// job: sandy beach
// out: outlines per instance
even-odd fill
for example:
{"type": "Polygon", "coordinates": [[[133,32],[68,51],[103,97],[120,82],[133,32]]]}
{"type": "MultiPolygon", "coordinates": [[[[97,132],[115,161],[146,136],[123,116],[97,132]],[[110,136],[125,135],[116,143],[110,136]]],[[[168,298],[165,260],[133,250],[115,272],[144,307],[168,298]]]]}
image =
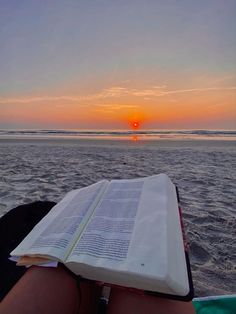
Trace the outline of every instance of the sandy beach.
{"type": "Polygon", "coordinates": [[[88,185],[105,178],[110,179],[131,178],[147,176],[160,173],[166,173],[179,188],[181,203],[183,210],[184,222],[190,245],[190,256],[196,295],[200,296],[235,293],[236,271],[236,257],[235,253],[236,241],[235,226],[236,222],[235,201],[236,187],[235,183],[236,155],[236,142],[232,140],[160,140],[140,141],[136,139],[126,140],[114,140],[46,138],[37,139],[29,138],[0,138],[0,215],[21,204],[39,200],[59,201],[68,191],[88,185]]]}

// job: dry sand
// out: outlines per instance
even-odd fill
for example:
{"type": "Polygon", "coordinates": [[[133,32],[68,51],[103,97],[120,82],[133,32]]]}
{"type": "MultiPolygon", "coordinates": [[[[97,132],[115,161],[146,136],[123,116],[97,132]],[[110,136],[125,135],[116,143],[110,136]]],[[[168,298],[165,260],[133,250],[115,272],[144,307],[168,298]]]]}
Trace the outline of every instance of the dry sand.
{"type": "Polygon", "coordinates": [[[236,271],[236,236],[235,232],[236,218],[235,200],[236,190],[235,176],[236,168],[236,141],[188,140],[170,140],[136,141],[124,140],[46,139],[0,139],[0,215],[21,204],[37,200],[58,201],[70,190],[88,185],[104,178],[109,179],[130,178],[146,176],[165,172],[179,188],[185,226],[190,244],[190,254],[196,295],[200,296],[235,293],[236,271]]]}

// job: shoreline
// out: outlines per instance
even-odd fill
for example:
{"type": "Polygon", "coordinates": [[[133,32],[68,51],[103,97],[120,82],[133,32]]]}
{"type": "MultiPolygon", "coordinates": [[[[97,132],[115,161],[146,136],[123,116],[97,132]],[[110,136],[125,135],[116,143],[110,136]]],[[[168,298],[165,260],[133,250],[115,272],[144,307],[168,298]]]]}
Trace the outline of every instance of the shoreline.
{"type": "Polygon", "coordinates": [[[0,136],[0,144],[5,143],[35,143],[33,144],[42,143],[54,143],[52,142],[59,143],[89,143],[104,144],[102,143],[111,144],[126,144],[124,145],[130,144],[138,146],[140,144],[147,146],[157,143],[161,145],[164,143],[169,143],[170,145],[177,144],[181,147],[179,144],[191,144],[191,147],[197,144],[216,144],[217,147],[219,144],[230,145],[235,145],[236,139],[226,138],[228,139],[216,138],[182,138],[169,138],[165,137],[159,138],[151,138],[131,137],[133,136],[127,137],[116,137],[118,138],[112,137],[54,137],[56,136],[48,137],[21,137],[23,136],[15,137],[17,136],[11,137],[6,137],[0,136]]]}
{"type": "Polygon", "coordinates": [[[187,140],[185,141],[208,140],[217,141],[221,140],[226,141],[236,141],[236,130],[187,130],[159,130],[155,129],[149,130],[142,129],[132,130],[90,130],[68,129],[52,129],[44,130],[46,129],[4,130],[0,130],[0,139],[29,139],[40,140],[44,139],[71,140],[79,140],[114,141],[131,141],[135,142],[140,141],[144,142],[153,141],[161,141],[165,140],[174,141],[180,141],[187,140]]]}

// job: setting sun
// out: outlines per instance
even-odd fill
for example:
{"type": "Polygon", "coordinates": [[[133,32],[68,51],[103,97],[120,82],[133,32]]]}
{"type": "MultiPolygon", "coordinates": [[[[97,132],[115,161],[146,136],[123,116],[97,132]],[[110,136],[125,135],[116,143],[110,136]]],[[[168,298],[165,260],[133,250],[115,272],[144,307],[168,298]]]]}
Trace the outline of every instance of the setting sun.
{"type": "Polygon", "coordinates": [[[132,125],[134,129],[138,129],[140,125],[139,122],[135,121],[134,121],[132,125]]]}

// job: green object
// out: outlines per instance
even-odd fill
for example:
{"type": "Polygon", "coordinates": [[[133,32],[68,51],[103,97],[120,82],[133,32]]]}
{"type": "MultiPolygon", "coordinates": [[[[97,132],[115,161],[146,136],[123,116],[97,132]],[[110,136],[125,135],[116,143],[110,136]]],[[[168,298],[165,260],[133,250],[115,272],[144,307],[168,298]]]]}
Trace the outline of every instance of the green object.
{"type": "Polygon", "coordinates": [[[236,295],[223,295],[221,296],[215,296],[209,297],[197,298],[193,299],[193,304],[197,314],[236,314],[236,295]]]}

